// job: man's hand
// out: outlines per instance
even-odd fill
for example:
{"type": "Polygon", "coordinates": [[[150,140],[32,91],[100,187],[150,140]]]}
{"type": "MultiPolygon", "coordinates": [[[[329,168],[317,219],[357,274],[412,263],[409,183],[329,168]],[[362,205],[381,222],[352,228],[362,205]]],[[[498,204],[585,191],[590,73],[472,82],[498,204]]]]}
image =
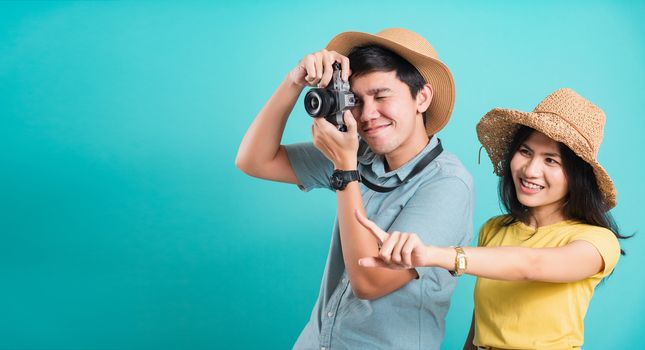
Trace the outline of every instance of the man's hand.
{"type": "Polygon", "coordinates": [[[355,119],[349,110],[344,112],[344,121],[347,126],[347,132],[340,132],[336,127],[324,118],[315,118],[312,127],[312,135],[313,143],[329,160],[333,162],[335,169],[346,170],[355,170],[357,166],[357,155],[359,144],[357,129],[357,124],[355,119]]]}
{"type": "Polygon", "coordinates": [[[341,78],[346,82],[351,74],[349,60],[348,58],[334,51],[328,51],[324,49],[322,50],[305,56],[292,71],[288,75],[289,79],[292,83],[301,87],[309,86],[325,88],[332,79],[333,67],[333,63],[338,62],[341,64],[341,78]]]}
{"type": "Polygon", "coordinates": [[[369,230],[373,235],[377,237],[381,244],[378,257],[368,257],[359,259],[359,265],[366,267],[386,267],[392,269],[410,269],[415,267],[434,266],[432,263],[431,246],[425,246],[416,234],[412,233],[403,233],[396,231],[391,234],[386,233],[373,222],[362,215],[359,211],[355,211],[356,217],[360,224],[369,230]]]}

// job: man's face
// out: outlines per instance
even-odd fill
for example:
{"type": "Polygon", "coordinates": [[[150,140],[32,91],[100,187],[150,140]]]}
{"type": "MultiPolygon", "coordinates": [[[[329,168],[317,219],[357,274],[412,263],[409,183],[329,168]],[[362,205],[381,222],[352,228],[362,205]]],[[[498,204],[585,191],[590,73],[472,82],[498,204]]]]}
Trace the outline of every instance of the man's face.
{"type": "Polygon", "coordinates": [[[418,111],[417,100],[411,96],[410,88],[396,76],[396,72],[373,72],[351,79],[352,91],[357,99],[357,105],[351,110],[357,122],[359,134],[367,143],[373,152],[383,155],[387,155],[404,148],[409,147],[417,141],[412,139],[417,135],[425,136],[425,129],[421,115],[418,111]]]}

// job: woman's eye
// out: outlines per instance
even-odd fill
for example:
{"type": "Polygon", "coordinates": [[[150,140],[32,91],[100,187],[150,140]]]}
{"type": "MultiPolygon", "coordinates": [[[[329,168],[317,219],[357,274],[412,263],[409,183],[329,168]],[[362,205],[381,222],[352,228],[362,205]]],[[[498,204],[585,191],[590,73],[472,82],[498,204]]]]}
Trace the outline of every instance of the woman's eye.
{"type": "Polygon", "coordinates": [[[552,165],[559,164],[556,159],[550,158],[546,158],[545,162],[548,164],[552,165]]]}
{"type": "Polygon", "coordinates": [[[529,150],[522,148],[521,147],[518,151],[518,153],[520,153],[522,155],[526,156],[530,155],[530,154],[529,150]]]}

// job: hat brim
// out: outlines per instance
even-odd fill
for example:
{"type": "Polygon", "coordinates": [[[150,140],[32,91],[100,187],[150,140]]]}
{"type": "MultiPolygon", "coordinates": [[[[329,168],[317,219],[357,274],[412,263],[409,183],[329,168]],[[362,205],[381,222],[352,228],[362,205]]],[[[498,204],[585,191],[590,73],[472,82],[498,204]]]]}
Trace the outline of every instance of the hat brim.
{"type": "Polygon", "coordinates": [[[504,166],[503,161],[509,146],[517,130],[523,125],[530,127],[544,134],[550,138],[566,145],[579,157],[592,166],[599,188],[609,209],[616,206],[616,189],[608,174],[591,153],[588,146],[588,141],[572,127],[562,126],[563,120],[556,115],[549,113],[522,112],[517,110],[496,108],[488,112],[477,125],[477,132],[479,140],[491,159],[495,172],[498,176],[502,175],[504,166]]]}
{"type": "Polygon", "coordinates": [[[344,32],[334,37],[329,43],[325,49],[338,52],[343,55],[348,55],[354,47],[375,44],[388,49],[396,53],[411,63],[419,72],[423,76],[424,80],[432,86],[434,92],[432,101],[427,111],[428,118],[426,122],[426,131],[428,135],[432,135],[438,132],[446,125],[450,118],[454,106],[455,98],[455,86],[453,77],[447,66],[437,59],[420,53],[388,39],[367,33],[357,32],[344,32]]]}

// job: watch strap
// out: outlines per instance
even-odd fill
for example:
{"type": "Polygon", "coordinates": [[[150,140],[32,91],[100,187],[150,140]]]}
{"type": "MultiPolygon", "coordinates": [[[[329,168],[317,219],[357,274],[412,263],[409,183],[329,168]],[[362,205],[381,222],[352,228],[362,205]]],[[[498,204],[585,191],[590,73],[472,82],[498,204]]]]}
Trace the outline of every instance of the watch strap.
{"type": "Polygon", "coordinates": [[[349,182],[357,181],[361,182],[361,176],[358,170],[343,170],[335,169],[330,178],[330,185],[332,189],[339,190],[344,190],[349,182]]]}
{"type": "Polygon", "coordinates": [[[462,247],[458,246],[457,245],[454,249],[456,253],[455,260],[454,270],[448,272],[453,276],[457,277],[462,276],[467,267],[467,258],[465,253],[462,247]]]}

